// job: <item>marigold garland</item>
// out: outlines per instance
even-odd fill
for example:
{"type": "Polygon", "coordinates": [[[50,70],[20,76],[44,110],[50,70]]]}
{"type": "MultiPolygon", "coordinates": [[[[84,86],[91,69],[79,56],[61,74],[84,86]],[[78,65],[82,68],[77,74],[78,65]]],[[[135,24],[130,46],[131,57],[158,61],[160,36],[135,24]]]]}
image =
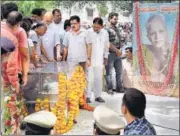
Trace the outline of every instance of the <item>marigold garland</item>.
{"type": "Polygon", "coordinates": [[[50,103],[48,98],[45,98],[43,101],[39,98],[36,99],[35,108],[35,112],[37,112],[41,110],[45,110],[50,111],[50,103]]]}
{"type": "Polygon", "coordinates": [[[57,119],[54,129],[56,133],[61,134],[65,133],[72,129],[73,125],[74,125],[74,121],[76,117],[79,113],[79,105],[86,105],[85,99],[84,96],[84,91],[86,87],[87,83],[86,81],[85,74],[81,66],[77,66],[76,68],[75,66],[75,70],[70,80],[67,80],[66,75],[63,73],[59,73],[58,78],[58,87],[59,91],[58,100],[56,104],[55,108],[52,109],[52,111],[57,117],[57,119]],[[65,115],[66,107],[67,107],[68,112],[67,116],[65,115]]]}

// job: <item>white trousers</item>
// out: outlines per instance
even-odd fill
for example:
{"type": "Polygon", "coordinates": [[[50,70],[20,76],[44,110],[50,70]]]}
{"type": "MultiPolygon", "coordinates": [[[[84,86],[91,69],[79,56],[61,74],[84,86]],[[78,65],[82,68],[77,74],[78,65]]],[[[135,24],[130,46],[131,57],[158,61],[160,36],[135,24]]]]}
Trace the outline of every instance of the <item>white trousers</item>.
{"type": "Polygon", "coordinates": [[[89,67],[87,70],[87,78],[88,86],[87,84],[86,94],[88,98],[91,98],[91,93],[93,90],[95,98],[100,97],[101,97],[101,93],[103,88],[103,67],[89,67]]]}

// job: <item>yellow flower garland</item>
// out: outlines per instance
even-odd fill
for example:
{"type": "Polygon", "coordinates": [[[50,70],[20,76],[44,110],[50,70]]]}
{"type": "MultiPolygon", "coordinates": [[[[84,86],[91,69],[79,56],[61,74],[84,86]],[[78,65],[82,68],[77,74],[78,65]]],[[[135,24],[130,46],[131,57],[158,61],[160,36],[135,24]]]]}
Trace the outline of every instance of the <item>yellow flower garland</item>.
{"type": "Polygon", "coordinates": [[[50,111],[50,103],[48,98],[45,98],[44,101],[40,101],[42,100],[39,98],[36,99],[35,108],[35,112],[37,112],[41,110],[45,110],[50,111]]]}
{"type": "Polygon", "coordinates": [[[59,94],[58,96],[59,98],[54,109],[51,111],[57,116],[57,120],[56,123],[54,127],[55,132],[59,134],[63,134],[72,129],[74,123],[73,122],[75,118],[79,113],[79,104],[83,104],[82,105],[85,103],[83,97],[84,90],[86,87],[87,82],[86,84],[85,74],[81,66],[77,66],[75,69],[75,71],[69,81],[66,79],[66,75],[63,73],[59,73],[58,78],[58,84],[59,94]],[[65,114],[65,110],[66,106],[68,109],[68,117],[66,118],[65,114]]]}

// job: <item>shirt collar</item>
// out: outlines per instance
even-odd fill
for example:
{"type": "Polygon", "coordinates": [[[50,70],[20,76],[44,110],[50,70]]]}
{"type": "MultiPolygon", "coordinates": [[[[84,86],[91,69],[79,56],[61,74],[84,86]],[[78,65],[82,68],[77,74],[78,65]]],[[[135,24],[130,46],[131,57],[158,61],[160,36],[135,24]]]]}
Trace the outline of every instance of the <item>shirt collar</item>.
{"type": "Polygon", "coordinates": [[[70,32],[74,35],[78,35],[83,32],[83,29],[79,28],[81,29],[76,33],[73,32],[71,28],[70,32]]]}
{"type": "Polygon", "coordinates": [[[58,24],[53,21],[53,25],[54,24],[58,25],[63,23],[62,19],[58,24]]]}
{"type": "Polygon", "coordinates": [[[125,130],[128,130],[132,128],[132,127],[138,125],[136,124],[140,124],[138,123],[146,118],[143,117],[142,118],[138,118],[133,121],[125,127],[125,130]]]}
{"type": "Polygon", "coordinates": [[[102,28],[98,33],[93,30],[93,32],[97,34],[101,34],[102,30],[102,28]]]}

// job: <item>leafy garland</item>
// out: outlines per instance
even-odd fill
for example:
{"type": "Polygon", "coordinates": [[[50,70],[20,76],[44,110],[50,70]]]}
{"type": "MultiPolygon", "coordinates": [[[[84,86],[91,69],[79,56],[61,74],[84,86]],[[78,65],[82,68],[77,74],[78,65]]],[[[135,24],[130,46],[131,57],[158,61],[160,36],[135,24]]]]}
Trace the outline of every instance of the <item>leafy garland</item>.
{"type": "MultiPolygon", "coordinates": [[[[178,50],[179,27],[179,13],[178,11],[176,22],[176,29],[174,37],[175,37],[174,41],[173,42],[173,51],[170,64],[168,73],[164,83],[162,87],[159,89],[154,88],[152,91],[153,94],[158,94],[162,93],[169,83],[174,71],[174,67],[177,56],[178,50]]],[[[140,27],[139,18],[139,2],[136,2],[135,5],[135,19],[136,27],[135,25],[136,33],[136,38],[137,48],[138,54],[140,70],[141,74],[142,74],[143,80],[147,80],[144,61],[142,51],[140,35],[140,29],[139,25],[140,27]]]]}
{"type": "MultiPolygon", "coordinates": [[[[28,112],[23,100],[22,97],[18,101],[17,95],[13,93],[10,93],[10,91],[7,91],[5,94],[4,102],[4,106],[3,121],[4,127],[5,131],[4,129],[4,134],[7,135],[18,134],[21,120],[26,116],[28,115],[28,112]]],[[[3,90],[10,90],[6,88],[6,89],[3,90]]]]}

